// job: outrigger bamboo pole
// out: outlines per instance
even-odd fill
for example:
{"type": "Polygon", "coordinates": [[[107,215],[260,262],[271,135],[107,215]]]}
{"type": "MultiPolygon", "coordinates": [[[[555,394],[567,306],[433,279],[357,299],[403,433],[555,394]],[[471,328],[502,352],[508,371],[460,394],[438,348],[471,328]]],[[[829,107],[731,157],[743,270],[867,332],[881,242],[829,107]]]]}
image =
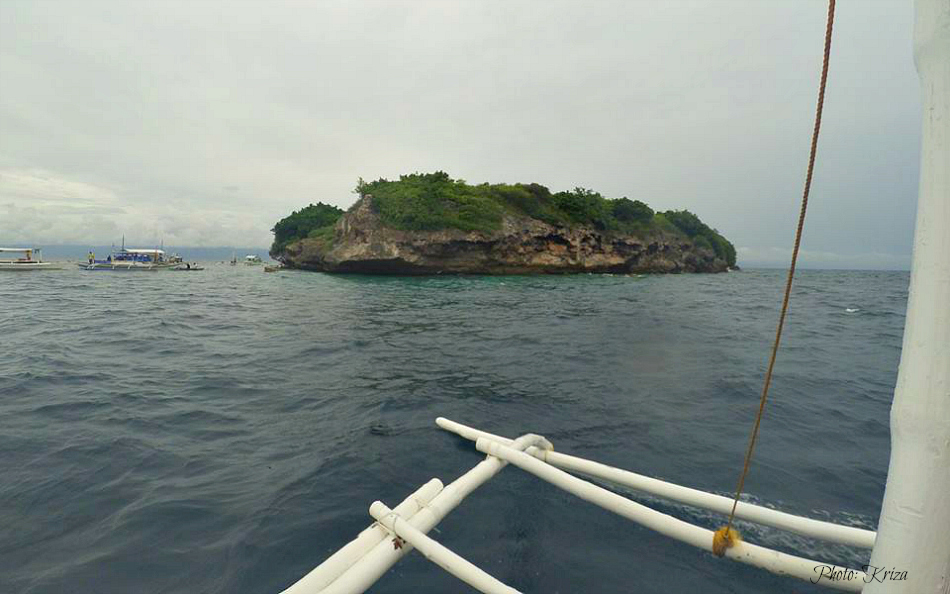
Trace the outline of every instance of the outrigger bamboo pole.
{"type": "Polygon", "coordinates": [[[950,592],[950,0],[917,0],[914,43],[915,59],[920,80],[923,117],[919,190],[913,259],[901,360],[891,412],[891,455],[877,538],[868,570],[872,579],[865,590],[869,594],[945,594],[950,592]]]}
{"type": "MultiPolygon", "coordinates": [[[[485,453],[502,459],[578,497],[624,517],[664,535],[711,552],[713,539],[713,531],[696,526],[632,501],[601,487],[572,475],[523,452],[509,447],[489,438],[481,437],[476,442],[476,448],[485,453]]],[[[820,577],[823,568],[832,575],[841,576],[840,580],[821,582],[831,588],[859,593],[864,583],[864,572],[794,556],[745,542],[740,542],[727,550],[725,556],[736,561],[755,566],[780,575],[786,575],[805,580],[814,580],[820,577]]]]}
{"type": "MultiPolygon", "coordinates": [[[[362,532],[354,539],[290,587],[280,594],[312,594],[320,591],[336,579],[374,547],[390,535],[387,531],[375,523],[362,532]]],[[[394,512],[403,517],[412,517],[433,499],[444,487],[439,479],[433,478],[409,496],[395,508],[394,512]]]]}
{"type": "MultiPolygon", "coordinates": [[[[525,452],[558,468],[612,482],[666,499],[728,515],[731,511],[733,499],[678,485],[555,451],[530,448],[525,452]]],[[[826,541],[866,548],[874,547],[875,532],[871,531],[798,516],[740,501],[736,510],[736,517],[745,520],[826,541]]],[[[473,441],[483,437],[506,445],[511,443],[510,439],[475,429],[441,417],[436,420],[439,427],[473,441]]]]}
{"type": "Polygon", "coordinates": [[[485,594],[520,594],[518,590],[510,587],[426,535],[379,501],[375,501],[370,508],[370,513],[378,522],[395,535],[411,545],[426,557],[456,577],[485,594]]]}
{"type": "MultiPolygon", "coordinates": [[[[447,486],[422,509],[409,520],[410,524],[422,532],[427,533],[473,491],[497,474],[508,463],[493,456],[488,457],[447,486]]],[[[360,594],[368,589],[400,559],[411,550],[412,546],[407,544],[397,548],[388,538],[377,545],[324,589],[320,590],[321,594],[360,594]]],[[[520,451],[532,446],[543,448],[551,448],[550,443],[542,437],[535,435],[525,435],[512,442],[512,449],[520,451]]]]}

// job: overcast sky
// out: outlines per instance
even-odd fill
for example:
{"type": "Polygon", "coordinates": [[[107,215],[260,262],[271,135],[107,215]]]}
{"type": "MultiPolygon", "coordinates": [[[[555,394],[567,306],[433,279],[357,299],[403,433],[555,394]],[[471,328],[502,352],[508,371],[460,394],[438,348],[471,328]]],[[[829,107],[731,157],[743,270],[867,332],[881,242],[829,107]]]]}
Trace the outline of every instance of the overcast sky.
{"type": "MultiPolygon", "coordinates": [[[[470,182],[539,182],[557,191],[581,186],[646,202],[656,209],[688,208],[735,242],[741,263],[785,262],[791,245],[812,126],[826,11],[825,0],[586,1],[242,2],[0,1],[0,244],[107,244],[122,238],[148,246],[163,238],[165,246],[270,245],[272,224],[295,209],[317,200],[348,207],[357,178],[373,179],[441,169],[470,182]]],[[[907,268],[912,246],[919,151],[918,85],[911,54],[913,7],[909,1],[843,0],[838,5],[824,124],[803,247],[806,266],[907,268]]]]}

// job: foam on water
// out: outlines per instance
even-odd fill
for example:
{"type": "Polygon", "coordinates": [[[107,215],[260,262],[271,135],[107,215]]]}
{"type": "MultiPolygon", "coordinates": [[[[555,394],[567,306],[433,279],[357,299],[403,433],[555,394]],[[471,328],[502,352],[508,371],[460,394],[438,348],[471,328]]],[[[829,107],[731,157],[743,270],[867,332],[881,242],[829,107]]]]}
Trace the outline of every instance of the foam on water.
{"type": "MultiPolygon", "coordinates": [[[[724,275],[382,278],[326,275],[212,265],[196,274],[88,274],[78,270],[0,276],[0,473],[0,592],[275,592],[285,588],[370,523],[366,506],[377,498],[393,505],[432,476],[451,481],[481,459],[472,444],[437,430],[433,420],[440,415],[510,437],[530,430],[547,436],[559,450],[724,495],[735,485],[755,410],[783,287],[784,271],[752,271],[724,275]]],[[[803,271],[798,278],[755,461],[746,487],[748,500],[798,514],[869,528],[876,526],[889,455],[888,413],[900,352],[908,273],[803,271]],[[860,315],[842,315],[842,303],[860,303],[860,315]]],[[[810,592],[818,589],[722,560],[644,530],[509,467],[440,524],[439,541],[524,592],[810,592]]],[[[372,590],[381,593],[464,592],[465,587],[417,555],[411,555],[372,590]]],[[[742,525],[749,541],[852,566],[866,562],[867,552],[827,545],[765,528],[742,525]]],[[[721,516],[626,493],[674,515],[714,529],[721,516]]]]}

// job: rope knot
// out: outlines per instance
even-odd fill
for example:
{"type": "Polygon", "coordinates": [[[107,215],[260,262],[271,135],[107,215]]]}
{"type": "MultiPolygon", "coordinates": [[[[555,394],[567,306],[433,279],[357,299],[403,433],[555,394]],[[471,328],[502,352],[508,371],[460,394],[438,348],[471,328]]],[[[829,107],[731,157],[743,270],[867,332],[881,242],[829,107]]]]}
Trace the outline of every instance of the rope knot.
{"type": "Polygon", "coordinates": [[[727,549],[732,547],[742,540],[739,534],[735,529],[727,526],[723,526],[713,534],[712,552],[718,557],[723,557],[727,549]]]}

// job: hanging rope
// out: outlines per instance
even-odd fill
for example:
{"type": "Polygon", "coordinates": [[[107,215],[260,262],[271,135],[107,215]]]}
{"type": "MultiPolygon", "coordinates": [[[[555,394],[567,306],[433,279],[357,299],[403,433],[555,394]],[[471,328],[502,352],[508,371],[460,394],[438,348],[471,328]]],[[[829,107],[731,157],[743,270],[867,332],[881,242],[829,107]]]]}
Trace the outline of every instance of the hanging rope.
{"type": "Polygon", "coordinates": [[[738,532],[733,529],[736,507],[740,498],[749,469],[760,425],[767,399],[775,362],[785,321],[801,239],[813,174],[822,115],[831,46],[835,4],[835,0],[829,0],[822,67],[816,112],[806,177],[790,266],[788,272],[783,302],[761,395],[758,412],[754,423],[745,457],[744,466],[739,479],[730,515],[727,524],[714,533],[712,548],[715,555],[722,557],[727,549],[735,545],[740,539],[738,532]]]}

